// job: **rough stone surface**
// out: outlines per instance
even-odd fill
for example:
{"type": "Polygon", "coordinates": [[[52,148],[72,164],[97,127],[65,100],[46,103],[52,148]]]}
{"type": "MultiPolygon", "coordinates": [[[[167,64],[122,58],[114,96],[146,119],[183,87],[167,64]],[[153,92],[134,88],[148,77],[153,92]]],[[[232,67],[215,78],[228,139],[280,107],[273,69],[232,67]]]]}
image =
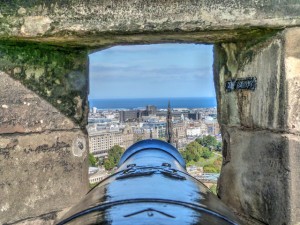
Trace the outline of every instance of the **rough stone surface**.
{"type": "Polygon", "coordinates": [[[185,32],[199,32],[199,39],[203,42],[229,41],[235,39],[240,39],[247,29],[247,34],[244,38],[251,38],[252,31],[260,27],[264,28],[279,29],[290,26],[296,26],[300,24],[300,17],[299,13],[300,3],[296,1],[286,0],[253,1],[241,0],[232,1],[228,0],[207,0],[197,1],[179,0],[155,1],[141,0],[117,1],[106,0],[102,1],[96,0],[51,0],[47,1],[19,0],[17,1],[6,1],[1,4],[0,15],[0,38],[5,39],[9,38],[40,41],[81,46],[104,46],[115,42],[122,43],[123,39],[128,41],[125,36],[129,34],[136,34],[129,40],[143,41],[143,37],[138,38],[138,34],[152,34],[151,38],[145,37],[153,43],[157,39],[161,41],[171,41],[176,39],[176,33],[185,32]],[[164,37],[157,38],[156,33],[160,36],[163,31],[164,37]],[[169,36],[165,32],[170,32],[169,36]]]}
{"type": "Polygon", "coordinates": [[[40,215],[37,217],[22,219],[18,221],[16,221],[12,223],[6,223],[3,225],[11,225],[9,224],[18,225],[54,225],[66,212],[70,210],[70,208],[67,208],[60,211],[56,211],[47,213],[42,215],[40,215]]]}
{"type": "Polygon", "coordinates": [[[290,135],[289,138],[289,147],[290,155],[289,153],[290,158],[290,162],[291,174],[291,187],[290,191],[291,195],[291,224],[295,224],[298,225],[300,222],[300,200],[299,202],[300,196],[299,192],[300,182],[300,175],[299,177],[300,171],[299,163],[300,161],[300,136],[290,135]]]}
{"type": "Polygon", "coordinates": [[[294,124],[289,121],[298,114],[296,112],[299,108],[298,101],[296,92],[300,90],[297,85],[291,85],[292,88],[288,86],[284,69],[284,50],[282,33],[262,43],[257,44],[253,46],[244,43],[215,45],[216,58],[214,66],[216,77],[216,84],[218,88],[217,94],[219,99],[218,103],[219,111],[219,123],[231,126],[240,126],[255,129],[267,129],[281,132],[284,131],[289,132],[292,130],[295,132],[300,132],[299,127],[300,118],[293,118],[294,124]],[[257,77],[257,86],[255,91],[247,90],[227,92],[225,89],[225,82],[234,79],[247,78],[245,77],[257,77]],[[289,101],[288,99],[294,99],[289,101]]]}
{"type": "Polygon", "coordinates": [[[44,34],[50,29],[51,20],[49,17],[39,16],[27,16],[29,17],[24,17],[24,23],[21,28],[20,33],[25,36],[35,36],[39,35],[44,34]]]}
{"type": "MultiPolygon", "coordinates": [[[[50,46],[46,46],[27,44],[4,43],[6,44],[0,44],[0,70],[5,72],[15,79],[20,81],[23,85],[30,89],[43,98],[65,115],[71,119],[82,127],[86,124],[87,118],[86,118],[88,109],[87,105],[88,83],[88,68],[87,55],[86,51],[81,51],[68,49],[54,48],[50,46]]],[[[8,83],[1,83],[3,90],[0,91],[7,98],[1,98],[2,104],[7,105],[6,101],[14,102],[15,106],[24,102],[35,105],[34,102],[26,101],[26,96],[19,98],[21,96],[15,98],[9,94],[9,89],[14,90],[8,83]]],[[[21,91],[25,92],[24,89],[16,90],[16,94],[21,91]]],[[[7,78],[1,78],[6,82],[7,78]]],[[[39,121],[45,119],[40,117],[39,121]]],[[[31,107],[27,107],[29,111],[31,107]]]]}
{"type": "Polygon", "coordinates": [[[292,202],[299,198],[293,199],[292,192],[290,192],[292,174],[297,176],[289,160],[293,151],[297,151],[300,142],[298,136],[278,134],[267,131],[248,131],[235,128],[224,128],[223,130],[227,144],[227,150],[230,151],[230,159],[223,165],[219,182],[219,187],[218,194],[224,202],[230,205],[237,210],[266,224],[278,225],[285,224],[291,224],[292,202]],[[296,146],[293,142],[297,142],[296,146]]]}
{"type": "Polygon", "coordinates": [[[75,124],[72,120],[66,117],[59,111],[46,101],[38,96],[33,92],[24,87],[20,82],[15,80],[3,72],[0,72],[0,107],[0,130],[0,134],[17,133],[21,133],[40,132],[50,130],[59,130],[79,128],[79,125],[75,124]]]}
{"type": "Polygon", "coordinates": [[[87,154],[88,150],[85,143],[83,149],[79,146],[73,144],[87,137],[79,130],[77,131],[57,131],[35,134],[15,135],[1,135],[0,144],[0,178],[1,176],[0,189],[1,194],[0,203],[0,223],[11,223],[22,219],[29,218],[52,212],[59,211],[76,203],[87,191],[88,186],[87,175],[87,154]],[[81,157],[75,156],[73,152],[81,150],[83,154],[81,157]]]}
{"type": "Polygon", "coordinates": [[[218,119],[222,127],[222,133],[224,141],[223,154],[224,159],[219,184],[219,195],[221,199],[238,211],[265,224],[296,224],[300,222],[299,192],[296,187],[300,186],[299,164],[300,160],[299,156],[300,132],[299,125],[300,121],[299,116],[299,80],[300,76],[299,63],[300,52],[299,47],[299,28],[291,28],[258,43],[248,42],[227,43],[215,45],[215,56],[214,71],[218,105],[218,119]],[[225,82],[234,79],[239,79],[253,76],[257,78],[257,86],[254,91],[246,90],[237,90],[230,92],[225,91],[225,82]]]}
{"type": "Polygon", "coordinates": [[[0,222],[37,223],[45,224],[52,220],[61,209],[75,203],[86,190],[87,180],[86,148],[84,128],[87,111],[87,49],[97,49],[119,44],[176,42],[207,43],[216,43],[214,72],[218,101],[218,111],[224,139],[224,162],[219,187],[219,196],[227,203],[241,213],[267,224],[299,224],[300,210],[298,188],[300,184],[299,167],[299,111],[300,88],[299,75],[299,28],[288,28],[300,26],[300,2],[293,0],[259,0],[255,1],[237,0],[204,0],[200,1],[176,0],[159,1],[135,0],[124,1],[98,0],[85,1],[81,0],[21,0],[11,1],[5,0],[1,2],[0,15],[0,97],[0,192],[0,222]],[[223,87],[227,79],[257,76],[257,88],[254,92],[246,91],[226,93],[223,87]],[[11,89],[15,95],[9,95],[11,89]]]}
{"type": "Polygon", "coordinates": [[[288,91],[287,96],[288,111],[287,120],[287,126],[290,128],[291,132],[296,132],[300,133],[300,43],[300,28],[293,28],[287,30],[285,34],[285,53],[284,58],[285,56],[285,62],[284,66],[286,75],[286,83],[288,91]]]}
{"type": "MultiPolygon", "coordinates": [[[[60,48],[42,45],[6,42],[0,44],[0,176],[0,224],[20,223],[25,224],[52,224],[57,217],[59,211],[76,203],[88,191],[88,165],[87,158],[88,146],[85,128],[87,120],[88,68],[86,51],[66,48],[60,48]]],[[[23,9],[18,13],[24,13],[23,9]]]]}

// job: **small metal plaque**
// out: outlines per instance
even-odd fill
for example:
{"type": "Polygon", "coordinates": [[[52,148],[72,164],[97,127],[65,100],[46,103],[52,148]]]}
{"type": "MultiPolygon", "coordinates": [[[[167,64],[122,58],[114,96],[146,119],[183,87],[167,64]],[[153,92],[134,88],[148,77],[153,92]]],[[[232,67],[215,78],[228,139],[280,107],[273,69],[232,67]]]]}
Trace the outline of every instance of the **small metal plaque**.
{"type": "Polygon", "coordinates": [[[226,81],[225,85],[225,89],[227,92],[231,92],[235,90],[249,90],[254,91],[256,88],[257,82],[257,78],[255,77],[247,77],[249,78],[237,79],[233,79],[229,81],[226,81]]]}

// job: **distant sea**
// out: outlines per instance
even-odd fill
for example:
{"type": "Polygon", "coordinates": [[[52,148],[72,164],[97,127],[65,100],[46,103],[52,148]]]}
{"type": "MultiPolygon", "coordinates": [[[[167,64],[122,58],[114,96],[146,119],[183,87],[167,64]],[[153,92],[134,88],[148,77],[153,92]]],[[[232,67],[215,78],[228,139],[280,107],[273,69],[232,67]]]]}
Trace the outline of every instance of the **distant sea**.
{"type": "Polygon", "coordinates": [[[149,98],[127,99],[89,99],[90,108],[95,107],[99,109],[126,109],[143,108],[147,105],[154,105],[160,109],[167,109],[169,99],[172,108],[209,108],[216,107],[217,103],[215,97],[200,97],[198,98],[149,98]]]}

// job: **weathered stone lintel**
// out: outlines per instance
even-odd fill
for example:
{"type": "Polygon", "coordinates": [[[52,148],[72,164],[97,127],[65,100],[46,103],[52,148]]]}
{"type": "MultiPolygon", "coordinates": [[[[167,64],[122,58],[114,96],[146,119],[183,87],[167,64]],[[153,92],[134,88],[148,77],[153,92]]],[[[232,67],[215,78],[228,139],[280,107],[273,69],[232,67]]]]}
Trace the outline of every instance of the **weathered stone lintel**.
{"type": "Polygon", "coordinates": [[[183,31],[177,30],[173,31],[131,32],[113,32],[89,33],[78,35],[73,32],[67,32],[56,36],[34,37],[12,37],[8,38],[0,36],[0,41],[4,43],[10,42],[31,44],[36,43],[45,44],[51,46],[70,48],[81,50],[88,49],[97,50],[97,51],[108,47],[109,46],[135,44],[149,44],[172,43],[206,43],[206,44],[235,42],[240,41],[250,41],[264,39],[275,34],[283,29],[282,27],[274,28],[257,27],[245,28],[237,28],[229,30],[220,29],[205,31],[183,31]]]}
{"type": "Polygon", "coordinates": [[[267,2],[257,1],[259,2],[241,0],[233,1],[214,0],[190,1],[185,0],[149,1],[138,0],[120,1],[114,1],[106,0],[102,1],[94,0],[87,1],[77,0],[67,0],[63,1],[57,0],[39,1],[27,0],[18,0],[18,3],[7,1],[1,5],[0,14],[0,36],[8,38],[15,37],[21,39],[27,37],[56,37],[61,40],[66,36],[78,37],[79,36],[84,36],[88,38],[91,34],[104,33],[126,34],[152,32],[167,32],[178,31],[191,32],[195,31],[234,30],[238,28],[253,28],[257,27],[270,28],[279,28],[300,25],[300,18],[299,13],[300,4],[289,0],[272,0],[267,2]]]}

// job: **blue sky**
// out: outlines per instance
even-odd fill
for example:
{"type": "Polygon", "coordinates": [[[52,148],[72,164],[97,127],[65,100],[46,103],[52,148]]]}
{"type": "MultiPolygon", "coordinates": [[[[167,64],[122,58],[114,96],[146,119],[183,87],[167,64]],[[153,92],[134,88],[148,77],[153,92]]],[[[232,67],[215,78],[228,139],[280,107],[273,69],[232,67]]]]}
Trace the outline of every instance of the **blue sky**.
{"type": "Polygon", "coordinates": [[[117,46],[91,54],[89,55],[90,65],[90,90],[89,99],[120,98],[146,98],[169,97],[215,97],[212,69],[213,59],[213,51],[211,45],[190,44],[154,44],[152,45],[139,45],[117,46]]]}

